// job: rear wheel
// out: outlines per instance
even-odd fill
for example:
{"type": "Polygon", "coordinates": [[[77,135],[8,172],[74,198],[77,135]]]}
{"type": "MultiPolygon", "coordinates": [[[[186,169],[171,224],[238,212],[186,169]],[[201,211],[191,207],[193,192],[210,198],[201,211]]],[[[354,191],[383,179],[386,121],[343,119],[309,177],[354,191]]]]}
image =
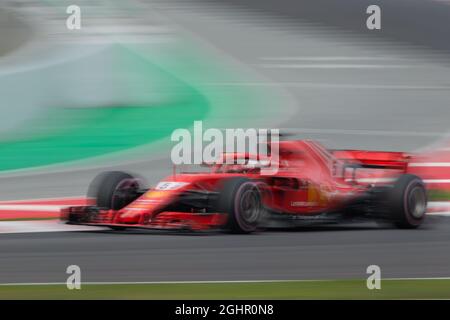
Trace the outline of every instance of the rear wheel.
{"type": "Polygon", "coordinates": [[[221,189],[218,201],[218,211],[223,212],[228,214],[228,220],[226,226],[227,229],[233,233],[250,233],[256,231],[263,217],[264,211],[262,200],[262,195],[257,183],[247,178],[233,178],[224,182],[222,189],[221,189]]]}
{"type": "Polygon", "coordinates": [[[389,196],[391,214],[394,220],[395,225],[399,228],[410,229],[419,227],[425,219],[427,207],[427,192],[423,181],[417,176],[409,174],[403,174],[396,182],[389,196]]]}

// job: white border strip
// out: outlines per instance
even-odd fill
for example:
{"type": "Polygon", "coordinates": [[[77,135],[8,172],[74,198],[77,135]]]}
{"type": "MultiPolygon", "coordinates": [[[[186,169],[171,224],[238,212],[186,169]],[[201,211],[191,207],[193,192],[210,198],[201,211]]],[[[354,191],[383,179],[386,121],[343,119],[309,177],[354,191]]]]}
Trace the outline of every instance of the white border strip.
{"type": "Polygon", "coordinates": [[[0,204],[0,211],[22,211],[27,212],[32,211],[53,212],[59,212],[62,208],[70,206],[71,205],[42,205],[22,204],[24,205],[16,204],[0,204]]]}
{"type": "Polygon", "coordinates": [[[425,162],[423,163],[417,162],[413,163],[409,163],[408,166],[411,167],[450,167],[450,162],[425,162]]]}
{"type": "Polygon", "coordinates": [[[50,198],[38,198],[28,199],[4,200],[0,200],[0,204],[11,204],[30,203],[30,205],[33,205],[33,202],[43,202],[50,201],[48,202],[56,201],[69,200],[67,201],[74,200],[85,199],[86,197],[85,195],[81,195],[79,196],[58,197],[50,198]]]}

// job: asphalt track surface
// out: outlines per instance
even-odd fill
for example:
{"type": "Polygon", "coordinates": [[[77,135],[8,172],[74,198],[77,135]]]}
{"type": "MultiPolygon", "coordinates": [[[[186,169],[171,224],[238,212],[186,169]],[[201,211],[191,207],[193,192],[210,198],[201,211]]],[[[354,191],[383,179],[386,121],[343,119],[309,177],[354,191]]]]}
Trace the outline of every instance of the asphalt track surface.
{"type": "Polygon", "coordinates": [[[2,44],[0,48],[0,56],[6,54],[15,50],[32,37],[33,33],[32,28],[25,22],[17,18],[15,14],[9,10],[0,11],[0,37],[2,40],[2,44]]]}
{"type": "MultiPolygon", "coordinates": [[[[385,38],[378,34],[375,47],[353,27],[358,24],[353,15],[337,20],[311,4],[310,16],[327,27],[315,32],[315,27],[305,23],[304,16],[308,11],[296,10],[298,1],[284,1],[275,7],[264,1],[238,1],[251,9],[253,19],[236,26],[231,25],[221,6],[199,9],[160,6],[171,18],[241,62],[257,69],[277,85],[284,87],[297,103],[296,115],[280,125],[287,128],[310,128],[305,137],[322,139],[326,143],[339,146],[414,150],[433,141],[448,130],[449,108],[448,72],[444,54],[428,50],[446,50],[445,34],[433,33],[433,37],[407,31],[401,21],[389,20],[400,33],[390,34],[385,38]],[[367,70],[363,61],[355,68],[336,69],[334,64],[323,67],[315,62],[313,68],[291,61],[280,69],[281,60],[264,58],[288,56],[319,56],[325,52],[331,56],[374,56],[381,59],[394,56],[394,60],[367,70]],[[269,23],[271,13],[278,17],[274,23],[289,19],[287,27],[293,35],[281,36],[268,27],[260,29],[251,27],[253,21],[269,23]],[[354,37],[345,38],[344,45],[336,45],[340,40],[328,27],[341,28],[355,32],[354,37]],[[402,38],[407,44],[403,46],[390,42],[402,38]],[[436,64],[437,56],[444,61],[436,64]],[[337,26],[340,20],[346,24],[337,26]],[[209,22],[209,28],[203,28],[209,22]]],[[[368,264],[380,265],[384,277],[450,277],[450,220],[434,216],[421,230],[379,229],[373,225],[273,231],[252,235],[209,234],[205,235],[148,233],[144,232],[77,232],[0,235],[0,283],[23,282],[65,282],[65,268],[71,264],[81,265],[84,281],[161,281],[364,278],[368,264]]],[[[83,194],[89,180],[100,169],[86,169],[75,171],[2,177],[1,195],[4,199],[76,195],[83,194]]],[[[115,166],[143,173],[151,168],[150,179],[158,179],[171,171],[165,159],[115,166]]],[[[441,17],[428,18],[426,32],[440,29],[441,17]]],[[[237,83],[230,85],[266,86],[270,83],[237,83]]],[[[393,15],[401,16],[404,10],[400,6],[393,15]]],[[[429,7],[444,5],[430,2],[429,7]]],[[[247,14],[236,13],[235,19],[247,14]]]]}
{"type": "Polygon", "coordinates": [[[388,229],[378,229],[374,226],[331,227],[288,231],[269,231],[265,233],[248,235],[208,234],[201,235],[163,234],[144,232],[112,232],[106,231],[0,235],[1,268],[0,283],[29,282],[65,282],[66,276],[65,271],[68,265],[75,264],[81,266],[83,281],[102,281],[109,282],[232,280],[302,279],[365,278],[367,265],[377,265],[381,267],[383,277],[447,277],[450,260],[450,223],[442,221],[415,231],[388,229]]]}

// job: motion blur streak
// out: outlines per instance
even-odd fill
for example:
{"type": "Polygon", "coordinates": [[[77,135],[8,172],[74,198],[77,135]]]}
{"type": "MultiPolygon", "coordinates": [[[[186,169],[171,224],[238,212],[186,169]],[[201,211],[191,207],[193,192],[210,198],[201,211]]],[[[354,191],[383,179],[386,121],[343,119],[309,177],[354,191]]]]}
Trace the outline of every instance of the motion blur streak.
{"type": "MultiPolygon", "coordinates": [[[[142,173],[153,183],[170,172],[168,132],[175,126],[187,126],[193,118],[200,118],[210,127],[259,127],[296,128],[303,130],[302,137],[317,139],[332,148],[356,148],[401,151],[415,151],[434,142],[448,131],[450,92],[448,25],[450,8],[447,3],[428,0],[375,1],[383,7],[382,31],[370,32],[365,29],[365,9],[370,1],[295,0],[268,1],[264,0],[182,1],[157,0],[103,1],[95,5],[88,1],[77,1],[85,17],[80,32],[72,33],[65,28],[65,8],[73,1],[52,1],[40,2],[14,0],[0,5],[0,27],[8,16],[7,28],[1,28],[0,69],[0,152],[8,156],[1,158],[0,198],[4,200],[67,197],[85,194],[87,185],[98,172],[113,169],[124,169],[142,173]]],[[[83,266],[87,281],[125,281],[362,278],[368,265],[376,263],[382,266],[385,277],[432,277],[449,275],[450,223],[445,217],[431,217],[428,224],[418,231],[372,230],[374,226],[323,228],[300,232],[269,232],[254,236],[211,235],[207,241],[200,236],[145,234],[134,232],[67,232],[0,235],[0,282],[63,282],[65,268],[74,261],[83,266]]],[[[437,175],[426,172],[427,179],[450,179],[443,168],[435,168],[437,175]]],[[[417,159],[421,162],[449,162],[446,156],[417,159]]],[[[446,196],[437,195],[435,199],[446,200],[446,196]]]]}

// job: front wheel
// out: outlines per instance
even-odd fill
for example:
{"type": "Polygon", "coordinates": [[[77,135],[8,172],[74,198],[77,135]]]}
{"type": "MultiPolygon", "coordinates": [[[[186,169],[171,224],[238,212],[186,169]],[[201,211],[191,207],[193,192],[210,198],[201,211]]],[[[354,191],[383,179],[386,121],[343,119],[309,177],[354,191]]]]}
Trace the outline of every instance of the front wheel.
{"type": "Polygon", "coordinates": [[[234,233],[250,233],[256,231],[261,222],[264,213],[264,209],[262,201],[262,194],[256,182],[246,178],[233,178],[225,181],[219,194],[218,205],[218,212],[228,213],[228,220],[225,228],[234,233]]]}
{"type": "Polygon", "coordinates": [[[425,218],[427,209],[427,192],[423,181],[417,176],[409,174],[404,174],[396,181],[390,194],[390,205],[391,215],[394,220],[394,224],[399,228],[410,229],[419,227],[423,222],[425,218]]]}
{"type": "Polygon", "coordinates": [[[99,174],[93,181],[89,187],[88,194],[88,198],[94,198],[96,206],[101,208],[117,210],[121,209],[139,197],[139,192],[142,187],[142,181],[128,173],[117,171],[112,171],[99,174]]]}

